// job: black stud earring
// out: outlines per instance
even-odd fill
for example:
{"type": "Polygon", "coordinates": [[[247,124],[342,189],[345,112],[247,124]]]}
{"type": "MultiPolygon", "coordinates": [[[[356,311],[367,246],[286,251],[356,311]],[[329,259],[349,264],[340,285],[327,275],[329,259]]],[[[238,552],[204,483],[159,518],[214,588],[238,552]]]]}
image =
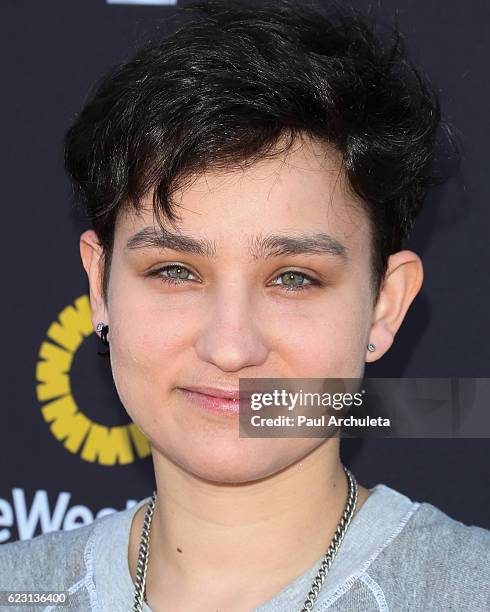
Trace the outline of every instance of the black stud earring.
{"type": "Polygon", "coordinates": [[[100,338],[104,345],[108,347],[108,350],[105,352],[98,352],[99,355],[104,356],[109,356],[109,342],[107,339],[107,335],[109,330],[109,326],[106,324],[102,323],[98,323],[96,327],[96,331],[101,333],[100,334],[100,338]]]}

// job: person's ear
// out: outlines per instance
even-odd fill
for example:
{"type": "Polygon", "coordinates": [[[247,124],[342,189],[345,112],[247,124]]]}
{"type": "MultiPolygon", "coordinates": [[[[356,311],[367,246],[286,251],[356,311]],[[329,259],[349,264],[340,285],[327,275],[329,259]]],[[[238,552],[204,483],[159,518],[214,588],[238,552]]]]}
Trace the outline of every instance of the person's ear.
{"type": "Polygon", "coordinates": [[[378,300],[373,311],[373,320],[368,340],[368,342],[376,344],[375,352],[367,351],[366,362],[375,361],[388,351],[393,343],[396,334],[404,319],[410,305],[422,286],[423,278],[423,266],[421,260],[417,254],[408,250],[402,250],[389,257],[387,270],[378,300]]]}
{"type": "Polygon", "coordinates": [[[80,235],[80,252],[83,265],[88,277],[90,293],[90,301],[93,325],[96,329],[97,323],[102,322],[108,324],[108,315],[106,305],[103,298],[102,287],[102,283],[104,264],[103,250],[95,230],[87,230],[80,235]]]}

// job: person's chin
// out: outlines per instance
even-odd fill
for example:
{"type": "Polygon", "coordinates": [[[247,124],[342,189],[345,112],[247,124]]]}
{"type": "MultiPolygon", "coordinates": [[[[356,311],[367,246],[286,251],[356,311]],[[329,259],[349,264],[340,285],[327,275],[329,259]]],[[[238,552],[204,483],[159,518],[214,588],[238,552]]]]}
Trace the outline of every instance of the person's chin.
{"type": "Polygon", "coordinates": [[[241,484],[252,483],[263,479],[273,475],[276,471],[271,467],[267,467],[252,469],[250,467],[238,466],[207,466],[205,469],[201,466],[196,466],[191,473],[197,478],[208,482],[212,482],[218,484],[241,484]]]}
{"type": "MultiPolygon", "coordinates": [[[[183,452],[177,459],[178,464],[189,473],[203,480],[222,483],[243,483],[256,481],[270,476],[281,469],[282,463],[288,463],[284,458],[269,456],[260,451],[257,445],[253,451],[251,446],[247,449],[227,448],[218,449],[217,445],[212,449],[202,449],[194,448],[192,452],[183,452]]],[[[264,446],[268,441],[264,439],[260,441],[264,446]]]]}

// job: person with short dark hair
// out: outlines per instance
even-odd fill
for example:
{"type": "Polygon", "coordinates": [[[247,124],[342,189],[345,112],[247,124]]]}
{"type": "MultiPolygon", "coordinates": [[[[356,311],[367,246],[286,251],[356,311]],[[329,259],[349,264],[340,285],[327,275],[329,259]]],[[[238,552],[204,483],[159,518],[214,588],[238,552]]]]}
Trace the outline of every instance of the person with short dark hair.
{"type": "Polygon", "coordinates": [[[214,0],[185,6],[176,13],[183,20],[169,36],[152,42],[104,76],[65,135],[65,166],[93,227],[80,236],[80,253],[89,283],[93,325],[107,347],[116,390],[129,416],[151,443],[156,492],[130,509],[105,516],[73,531],[51,533],[0,547],[0,589],[68,590],[71,611],[104,611],[239,612],[352,611],[489,612],[490,531],[458,522],[427,502],[418,502],[381,483],[368,490],[340,460],[340,437],[242,437],[238,436],[239,379],[362,378],[365,366],[387,354],[410,306],[423,284],[421,257],[403,247],[431,186],[440,181],[435,162],[445,143],[456,148],[454,133],[442,116],[438,97],[426,74],[409,59],[398,27],[386,38],[371,18],[340,4],[306,5],[291,0],[237,1],[214,0]]]}

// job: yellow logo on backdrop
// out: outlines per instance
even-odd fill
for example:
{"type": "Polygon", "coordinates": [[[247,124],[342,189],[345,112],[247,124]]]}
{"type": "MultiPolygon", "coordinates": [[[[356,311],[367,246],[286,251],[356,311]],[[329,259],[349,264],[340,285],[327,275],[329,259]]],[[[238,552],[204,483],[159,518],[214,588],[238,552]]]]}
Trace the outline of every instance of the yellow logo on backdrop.
{"type": "Polygon", "coordinates": [[[36,367],[37,397],[40,402],[46,402],[41,409],[43,416],[55,438],[63,444],[67,450],[74,454],[79,453],[81,458],[90,462],[97,462],[102,465],[128,464],[134,462],[136,458],[143,458],[151,454],[148,439],[134,423],[120,426],[108,427],[95,422],[88,418],[78,407],[71,392],[70,371],[75,354],[82,342],[94,332],[91,321],[90,303],[87,295],[83,295],[61,311],[57,320],[50,325],[45,335],[57,344],[47,340],[42,342],[39,353],[39,360],[36,367]]]}

